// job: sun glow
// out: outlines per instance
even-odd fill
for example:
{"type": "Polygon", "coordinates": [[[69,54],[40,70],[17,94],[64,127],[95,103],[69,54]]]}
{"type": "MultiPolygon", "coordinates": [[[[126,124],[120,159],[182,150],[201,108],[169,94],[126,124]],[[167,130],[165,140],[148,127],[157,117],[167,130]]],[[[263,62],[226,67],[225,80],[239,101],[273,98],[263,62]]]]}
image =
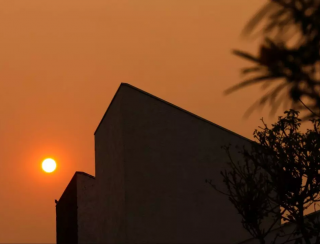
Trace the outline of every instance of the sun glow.
{"type": "Polygon", "coordinates": [[[49,173],[53,172],[56,168],[56,164],[55,160],[52,159],[52,158],[49,158],[45,159],[42,163],[42,168],[45,172],[49,173]]]}

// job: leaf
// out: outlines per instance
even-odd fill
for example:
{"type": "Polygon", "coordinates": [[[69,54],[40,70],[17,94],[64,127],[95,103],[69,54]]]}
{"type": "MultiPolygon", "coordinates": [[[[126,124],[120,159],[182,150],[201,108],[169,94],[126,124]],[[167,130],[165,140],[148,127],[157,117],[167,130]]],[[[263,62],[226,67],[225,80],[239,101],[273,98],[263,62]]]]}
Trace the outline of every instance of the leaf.
{"type": "Polygon", "coordinates": [[[275,76],[270,74],[268,75],[266,75],[257,77],[241,82],[241,83],[234,86],[230,88],[225,91],[225,94],[229,94],[233,92],[249,85],[255,84],[261,82],[265,80],[272,80],[280,78],[279,76],[275,76]]]}
{"type": "Polygon", "coordinates": [[[257,58],[248,53],[238,50],[233,50],[233,52],[232,50],[233,54],[249,60],[257,63],[260,63],[260,60],[257,58]]]}
{"type": "Polygon", "coordinates": [[[255,66],[257,67],[246,68],[242,69],[241,73],[244,74],[251,73],[249,72],[261,71],[263,68],[260,66],[255,66]]]}
{"type": "Polygon", "coordinates": [[[269,12],[274,8],[274,4],[272,3],[267,3],[247,24],[244,29],[243,32],[244,35],[248,35],[256,26],[268,13],[269,12]]]}

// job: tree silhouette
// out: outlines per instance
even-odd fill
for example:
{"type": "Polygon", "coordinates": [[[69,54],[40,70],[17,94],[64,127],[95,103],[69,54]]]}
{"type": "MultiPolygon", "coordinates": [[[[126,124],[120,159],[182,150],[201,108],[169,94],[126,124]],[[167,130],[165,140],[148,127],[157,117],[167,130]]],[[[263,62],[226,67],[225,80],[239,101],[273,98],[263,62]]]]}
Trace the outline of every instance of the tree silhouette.
{"type": "Polygon", "coordinates": [[[274,237],[273,242],[282,243],[295,240],[295,243],[320,243],[320,221],[317,215],[304,216],[304,210],[320,201],[320,124],[320,119],[310,119],[314,129],[309,129],[304,133],[300,132],[301,119],[299,119],[299,112],[292,110],[285,112],[285,116],[280,118],[270,129],[263,121],[263,126],[254,132],[255,141],[249,149],[241,148],[239,152],[244,160],[236,161],[232,158],[229,146],[224,147],[229,157],[229,168],[221,172],[226,190],[217,189],[211,180],[206,181],[215,189],[221,193],[226,195],[242,217],[242,225],[248,232],[262,244],[267,243],[266,239],[272,232],[274,237]],[[284,234],[283,230],[280,226],[280,220],[288,222],[294,226],[293,231],[284,234]]]}
{"type": "Polygon", "coordinates": [[[269,102],[273,106],[271,112],[273,114],[282,102],[289,97],[293,103],[294,109],[308,110],[308,115],[302,119],[306,119],[320,115],[320,57],[319,52],[320,48],[320,0],[271,0],[252,18],[244,29],[243,34],[247,36],[251,35],[257,24],[264,20],[265,24],[259,34],[264,37],[259,54],[255,56],[244,51],[234,50],[234,54],[253,62],[256,66],[243,69],[242,73],[246,75],[255,75],[246,80],[228,89],[226,95],[237,90],[253,84],[264,83],[264,88],[275,84],[275,87],[268,92],[251,107],[247,112],[251,112],[252,110],[269,102]]]}

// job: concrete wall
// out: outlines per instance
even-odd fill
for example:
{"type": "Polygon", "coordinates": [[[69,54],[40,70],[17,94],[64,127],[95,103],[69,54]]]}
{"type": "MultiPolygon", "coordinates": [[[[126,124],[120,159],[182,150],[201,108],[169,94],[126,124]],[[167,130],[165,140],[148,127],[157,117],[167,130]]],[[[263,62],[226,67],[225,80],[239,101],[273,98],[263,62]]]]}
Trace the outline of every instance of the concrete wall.
{"type": "MultiPolygon", "coordinates": [[[[232,205],[226,197],[214,191],[209,185],[205,183],[205,179],[213,179],[222,190],[224,186],[220,173],[226,166],[228,159],[221,146],[231,143],[235,145],[250,145],[248,140],[209,122],[199,118],[133,88],[127,85],[122,85],[95,134],[97,191],[99,192],[99,211],[100,219],[99,242],[154,243],[236,243],[250,237],[241,224],[241,219],[232,205]]],[[[235,150],[233,154],[235,158],[239,158],[235,150]]]]}
{"type": "Polygon", "coordinates": [[[57,244],[63,244],[78,243],[77,212],[77,182],[76,177],[73,177],[59,200],[58,204],[56,206],[56,228],[57,244]]]}
{"type": "Polygon", "coordinates": [[[96,206],[95,178],[92,176],[82,172],[77,172],[77,200],[78,206],[77,204],[78,233],[78,243],[86,243],[84,244],[92,243],[96,243],[97,241],[95,214],[96,206]]]}
{"type": "Polygon", "coordinates": [[[76,172],[58,202],[56,206],[57,244],[93,243],[97,243],[97,234],[95,228],[95,218],[96,202],[95,198],[96,194],[95,189],[95,180],[93,176],[82,172],[76,172]]]}
{"type": "Polygon", "coordinates": [[[124,243],[126,238],[125,235],[125,188],[124,179],[125,175],[123,166],[124,160],[123,129],[123,119],[121,110],[122,100],[122,94],[117,94],[109,108],[100,126],[98,131],[95,135],[95,156],[97,196],[97,214],[96,218],[97,224],[97,239],[99,243],[124,243]]]}

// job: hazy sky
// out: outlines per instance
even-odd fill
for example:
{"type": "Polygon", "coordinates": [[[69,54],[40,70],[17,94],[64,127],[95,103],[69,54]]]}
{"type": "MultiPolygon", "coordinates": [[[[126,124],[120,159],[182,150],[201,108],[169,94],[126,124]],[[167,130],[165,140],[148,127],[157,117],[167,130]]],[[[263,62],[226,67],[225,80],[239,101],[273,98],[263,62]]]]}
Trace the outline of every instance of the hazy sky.
{"type": "Polygon", "coordinates": [[[268,109],[255,113],[247,120],[242,118],[244,111],[262,94],[259,88],[250,88],[226,97],[222,91],[241,80],[238,70],[247,64],[231,54],[231,48],[240,48],[253,51],[257,46],[240,38],[240,32],[245,23],[265,1],[250,0],[0,0],[0,147],[0,185],[0,242],[10,243],[55,243],[55,199],[59,199],[75,171],[84,171],[94,176],[94,132],[121,82],[128,83],[203,117],[235,132],[250,138],[261,117],[266,116],[268,121],[274,122],[276,118],[268,118],[268,109]],[[46,174],[40,169],[41,160],[47,157],[57,159],[58,167],[54,174],[46,174]]]}

